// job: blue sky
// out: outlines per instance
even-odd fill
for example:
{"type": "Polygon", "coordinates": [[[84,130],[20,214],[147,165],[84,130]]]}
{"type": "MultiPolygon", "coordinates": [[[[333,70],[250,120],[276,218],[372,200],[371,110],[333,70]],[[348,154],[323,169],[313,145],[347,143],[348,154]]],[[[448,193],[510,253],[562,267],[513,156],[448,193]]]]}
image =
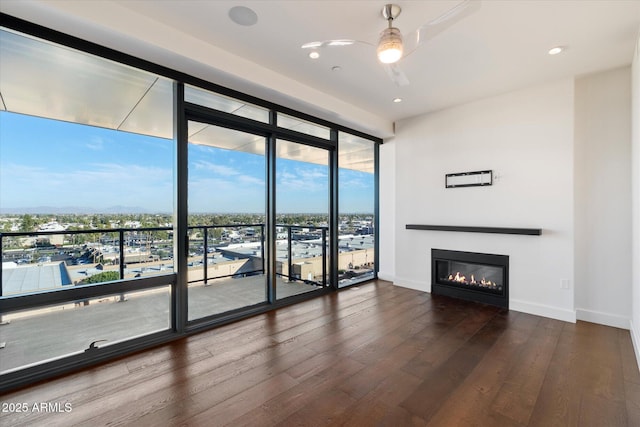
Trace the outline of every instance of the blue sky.
{"type": "MultiPolygon", "coordinates": [[[[42,207],[89,209],[99,212],[117,206],[140,209],[149,212],[171,212],[173,205],[173,141],[100,128],[2,112],[0,116],[0,210],[42,207]]],[[[264,212],[265,169],[263,156],[195,145],[189,147],[189,210],[194,213],[209,212],[264,212]]],[[[276,166],[277,174],[277,210],[281,213],[310,212],[328,212],[328,167],[283,159],[278,159],[276,166]]],[[[373,175],[344,169],[340,173],[340,194],[341,212],[373,212],[373,175]]]]}

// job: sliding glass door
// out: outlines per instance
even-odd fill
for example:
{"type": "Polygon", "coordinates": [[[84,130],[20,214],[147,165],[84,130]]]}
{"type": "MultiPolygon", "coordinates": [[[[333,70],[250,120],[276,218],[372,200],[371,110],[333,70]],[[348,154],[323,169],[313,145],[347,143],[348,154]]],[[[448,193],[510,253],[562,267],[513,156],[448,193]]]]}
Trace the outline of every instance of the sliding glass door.
{"type": "Polygon", "coordinates": [[[329,162],[329,152],[323,149],[284,140],[277,140],[276,145],[276,274],[276,295],[278,299],[318,290],[329,285],[329,162]]]}
{"type": "Polygon", "coordinates": [[[188,317],[190,321],[266,302],[265,251],[265,149],[266,145],[264,137],[198,122],[189,121],[188,174],[188,317]]]}
{"type": "Polygon", "coordinates": [[[375,199],[376,192],[375,185],[375,145],[372,141],[347,133],[339,132],[339,153],[338,157],[339,175],[339,182],[338,263],[338,287],[343,287],[373,279],[375,275],[376,218],[375,211],[376,204],[375,199]]]}

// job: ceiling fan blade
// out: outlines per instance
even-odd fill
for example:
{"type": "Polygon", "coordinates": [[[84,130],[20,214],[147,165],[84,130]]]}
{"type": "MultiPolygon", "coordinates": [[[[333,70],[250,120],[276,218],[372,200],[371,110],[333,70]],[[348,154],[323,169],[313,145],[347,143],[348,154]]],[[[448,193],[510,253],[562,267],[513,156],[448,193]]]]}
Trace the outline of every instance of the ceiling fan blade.
{"type": "Polygon", "coordinates": [[[405,74],[399,67],[397,63],[387,64],[383,66],[388,75],[391,79],[396,85],[396,86],[401,87],[409,85],[409,81],[405,74]]]}
{"type": "Polygon", "coordinates": [[[481,0],[464,0],[435,19],[423,25],[413,33],[407,39],[410,44],[407,55],[411,53],[420,46],[424,42],[433,38],[442,32],[466,17],[478,11],[481,6],[481,0]]]}
{"type": "Polygon", "coordinates": [[[314,49],[327,47],[342,46],[347,46],[355,44],[364,44],[372,46],[372,44],[368,42],[356,40],[348,39],[332,39],[334,40],[315,41],[306,43],[301,46],[302,49],[314,49]]]}

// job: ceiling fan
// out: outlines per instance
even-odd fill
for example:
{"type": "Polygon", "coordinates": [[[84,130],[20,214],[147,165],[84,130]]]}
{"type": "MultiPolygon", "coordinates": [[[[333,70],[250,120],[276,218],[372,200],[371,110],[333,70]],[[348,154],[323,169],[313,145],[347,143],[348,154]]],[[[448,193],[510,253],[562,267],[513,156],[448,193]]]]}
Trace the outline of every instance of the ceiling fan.
{"type": "Polygon", "coordinates": [[[302,45],[301,49],[310,49],[314,51],[320,48],[339,46],[347,46],[357,44],[365,44],[376,48],[378,60],[385,66],[385,70],[392,80],[398,86],[407,86],[409,82],[406,76],[398,66],[398,61],[414,52],[421,44],[437,35],[462,19],[479,10],[481,1],[477,0],[464,0],[438,17],[428,22],[409,34],[405,42],[399,29],[393,26],[393,22],[400,14],[402,10],[398,4],[386,4],[382,9],[381,14],[389,26],[382,31],[377,45],[364,41],[348,39],[339,39],[309,42],[302,45]]]}

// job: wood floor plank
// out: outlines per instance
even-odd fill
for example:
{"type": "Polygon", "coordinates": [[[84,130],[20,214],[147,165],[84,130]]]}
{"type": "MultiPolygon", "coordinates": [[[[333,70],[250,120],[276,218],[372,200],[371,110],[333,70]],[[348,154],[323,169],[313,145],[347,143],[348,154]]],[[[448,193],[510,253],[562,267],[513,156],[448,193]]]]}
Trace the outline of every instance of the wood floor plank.
{"type": "MultiPolygon", "coordinates": [[[[398,404],[409,396],[422,382],[422,380],[399,370],[393,370],[382,381],[376,384],[374,388],[367,387],[370,391],[365,395],[355,401],[355,403],[348,407],[341,416],[332,421],[329,425],[333,426],[378,425],[384,425],[388,416],[395,408],[399,408],[398,404]]],[[[350,396],[355,398],[360,394],[351,392],[350,396]]],[[[350,385],[342,385],[341,389],[349,388],[350,385]]],[[[361,380],[360,371],[352,377],[359,376],[361,380]]],[[[420,420],[421,424],[425,421],[420,420]]]]}
{"type": "Polygon", "coordinates": [[[427,422],[419,417],[413,414],[401,406],[393,406],[388,408],[387,414],[375,424],[376,426],[385,427],[411,426],[412,427],[423,427],[428,426],[427,422]]]}
{"type": "Polygon", "coordinates": [[[98,366],[0,396],[0,402],[68,402],[73,405],[71,413],[0,412],[0,426],[172,426],[176,425],[211,426],[443,426],[519,427],[524,426],[640,426],[640,373],[628,331],[585,322],[568,323],[397,287],[383,281],[375,281],[230,324],[98,366]]]}
{"type": "Polygon", "coordinates": [[[628,381],[625,381],[625,391],[627,415],[628,420],[630,425],[636,426],[640,426],[640,384],[628,381]]]}
{"type": "MultiPolygon", "coordinates": [[[[393,350],[378,360],[374,363],[366,364],[365,368],[354,375],[341,382],[338,388],[354,398],[359,399],[369,393],[387,379],[391,375],[397,376],[400,371],[400,368],[422,350],[422,346],[411,341],[406,341],[401,344],[393,348],[393,350]]],[[[361,359],[356,358],[359,362],[364,363],[361,359]]]]}
{"type": "Polygon", "coordinates": [[[506,323],[503,315],[489,312],[485,312],[473,317],[478,326],[476,333],[468,337],[467,341],[463,343],[448,357],[440,362],[427,376],[423,376],[424,381],[412,394],[400,404],[404,409],[428,422],[438,411],[441,405],[445,403],[459,386],[464,382],[467,377],[475,368],[503,332],[506,323]]]}
{"type": "Polygon", "coordinates": [[[560,336],[559,331],[555,334],[543,329],[537,329],[530,337],[526,346],[522,349],[518,358],[518,363],[514,364],[505,379],[504,383],[490,407],[495,411],[521,424],[527,425],[540,391],[554,350],[560,336]]]}
{"type": "MultiPolygon", "coordinates": [[[[252,387],[247,389],[216,405],[210,407],[204,411],[185,420],[186,424],[195,426],[226,425],[230,423],[235,419],[243,415],[249,410],[256,408],[265,402],[278,396],[282,393],[298,384],[298,382],[292,378],[285,372],[281,372],[252,387]]],[[[142,418],[136,422],[146,423],[146,419],[142,418]]]]}
{"type": "Polygon", "coordinates": [[[499,417],[492,408],[493,403],[508,377],[519,364],[520,357],[528,346],[529,338],[538,330],[539,318],[521,313],[509,313],[508,321],[509,327],[500,337],[473,371],[466,379],[463,386],[459,387],[439,408],[435,415],[430,419],[430,425],[439,426],[495,425],[497,418],[502,425],[517,424],[514,420],[510,424],[505,417],[499,417]]]}
{"type": "MultiPolygon", "coordinates": [[[[75,374],[58,379],[48,383],[44,395],[40,397],[30,396],[29,390],[39,391],[38,386],[19,391],[15,393],[21,401],[36,402],[63,401],[72,403],[74,408],[73,415],[66,415],[63,419],[62,425],[70,419],[81,419],[83,413],[88,417],[95,413],[95,408],[104,409],[110,400],[115,396],[120,396],[126,400],[132,396],[127,393],[130,388],[141,387],[143,390],[150,386],[163,388],[180,384],[174,380],[181,371],[193,366],[206,366],[206,363],[198,363],[211,356],[208,352],[195,351],[191,348],[185,350],[184,346],[188,346],[187,340],[163,346],[174,356],[166,358],[148,370],[141,369],[131,373],[114,375],[109,379],[102,375],[98,375],[101,381],[91,382],[96,373],[103,373],[100,367],[92,368],[82,374],[75,374]],[[82,378],[81,385],[89,381],[84,387],[78,387],[77,376],[82,378]],[[69,393],[63,393],[70,388],[74,390],[69,393]]],[[[56,417],[44,412],[31,414],[18,414],[28,420],[27,425],[34,423],[54,422],[56,417]]],[[[117,364],[126,369],[126,361],[144,357],[140,354],[129,357],[121,361],[112,362],[108,365],[117,364]]],[[[152,353],[151,360],[156,360],[156,353],[152,353]]],[[[16,417],[15,423],[20,422],[16,417]]]]}
{"type": "Polygon", "coordinates": [[[489,312],[482,306],[482,311],[478,311],[472,316],[467,312],[460,311],[458,315],[452,316],[451,313],[445,313],[440,322],[450,325],[440,329],[441,334],[434,337],[427,349],[410,362],[403,368],[405,371],[418,377],[425,377],[437,367],[445,361],[466,342],[495,314],[495,310],[489,312]]]}
{"type": "Polygon", "coordinates": [[[618,341],[624,378],[625,381],[640,385],[640,364],[636,358],[635,352],[633,346],[630,336],[630,332],[626,330],[618,329],[618,341]]]}
{"type": "Polygon", "coordinates": [[[588,392],[582,393],[582,399],[580,407],[580,418],[578,424],[581,427],[610,427],[629,426],[628,421],[626,407],[623,402],[609,400],[592,394],[588,392]]]}
{"type": "MultiPolygon", "coordinates": [[[[554,425],[579,426],[596,415],[592,412],[593,406],[585,406],[584,402],[591,402],[596,398],[606,403],[607,409],[603,409],[599,412],[614,415],[619,420],[620,406],[624,407],[625,394],[618,334],[617,329],[585,322],[578,322],[574,324],[564,324],[562,332],[534,410],[530,424],[535,426],[554,425]]],[[[619,425],[626,425],[626,414],[625,422],[619,425]]]]}
{"type": "Polygon", "coordinates": [[[339,390],[331,389],[326,389],[322,392],[317,394],[317,398],[307,402],[301,409],[295,412],[275,425],[286,427],[295,426],[319,426],[328,425],[338,418],[340,418],[347,408],[353,404],[355,400],[345,393],[339,390]]]}
{"type": "Polygon", "coordinates": [[[345,355],[369,343],[385,333],[391,327],[387,322],[399,323],[403,319],[409,321],[420,315],[424,308],[415,306],[415,300],[409,297],[403,302],[378,307],[374,310],[365,310],[361,315],[338,320],[335,326],[323,331],[326,335],[310,343],[308,347],[317,352],[322,352],[328,348],[339,347],[341,351],[345,355]]]}
{"type": "MultiPolygon", "coordinates": [[[[277,350],[260,352],[259,357],[242,359],[196,377],[189,375],[174,380],[180,388],[173,388],[153,387],[146,394],[128,402],[114,405],[114,409],[104,414],[111,419],[125,423],[131,423],[138,419],[143,418],[151,425],[158,425],[163,422],[179,423],[216,405],[236,395],[269,379],[289,366],[300,362],[311,356],[309,350],[302,348],[292,348],[290,352],[283,350],[283,354],[278,354],[277,350]],[[184,401],[188,402],[188,408],[184,408],[184,401]],[[276,365],[281,365],[279,370],[276,365]]],[[[137,396],[138,390],[127,390],[127,394],[137,396]]]]}
{"type": "Polygon", "coordinates": [[[319,394],[335,388],[345,377],[349,377],[363,368],[363,364],[347,358],[337,360],[321,372],[308,378],[304,381],[275,398],[268,401],[260,407],[249,411],[242,416],[234,420],[234,426],[270,426],[277,425],[293,414],[301,410],[316,399],[319,394]]]}

